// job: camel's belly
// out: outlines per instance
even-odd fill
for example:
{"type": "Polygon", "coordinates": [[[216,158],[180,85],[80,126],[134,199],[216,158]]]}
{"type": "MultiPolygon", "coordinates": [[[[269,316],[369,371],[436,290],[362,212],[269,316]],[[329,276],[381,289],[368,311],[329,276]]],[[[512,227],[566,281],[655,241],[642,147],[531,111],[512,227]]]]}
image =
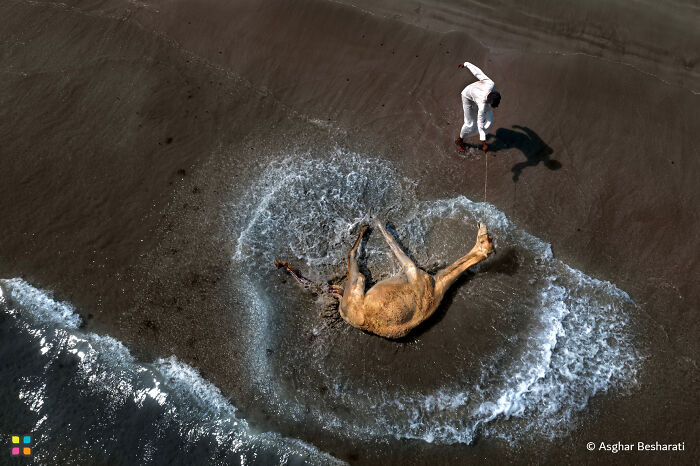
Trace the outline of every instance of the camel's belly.
{"type": "Polygon", "coordinates": [[[365,319],[375,325],[380,327],[401,325],[409,323],[415,316],[419,310],[415,292],[409,284],[403,281],[388,281],[378,283],[367,292],[364,299],[365,319]]]}

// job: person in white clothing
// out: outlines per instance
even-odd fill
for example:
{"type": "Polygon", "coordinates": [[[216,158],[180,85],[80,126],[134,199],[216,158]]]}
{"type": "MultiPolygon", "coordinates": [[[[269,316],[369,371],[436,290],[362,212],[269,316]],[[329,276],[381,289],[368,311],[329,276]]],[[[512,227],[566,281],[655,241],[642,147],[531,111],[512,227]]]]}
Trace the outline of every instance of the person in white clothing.
{"type": "Polygon", "coordinates": [[[460,135],[455,141],[460,151],[465,152],[465,146],[464,139],[474,136],[478,134],[484,151],[487,151],[488,147],[486,141],[486,130],[494,123],[494,117],[492,109],[498,107],[501,99],[501,94],[494,89],[495,83],[476,66],[468,62],[458,64],[458,68],[468,68],[478,80],[466,87],[461,94],[464,113],[464,123],[460,131],[460,135]]]}

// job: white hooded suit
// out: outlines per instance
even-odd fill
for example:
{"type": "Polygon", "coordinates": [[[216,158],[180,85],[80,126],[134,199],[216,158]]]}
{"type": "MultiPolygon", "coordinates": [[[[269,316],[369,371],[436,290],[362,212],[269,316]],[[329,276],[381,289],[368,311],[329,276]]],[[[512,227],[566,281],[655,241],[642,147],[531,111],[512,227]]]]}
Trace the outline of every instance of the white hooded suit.
{"type": "Polygon", "coordinates": [[[486,131],[494,123],[494,117],[491,106],[486,103],[487,96],[495,88],[495,83],[482,72],[479,68],[468,62],[464,62],[464,66],[470,70],[479,81],[473,83],[467,86],[461,93],[464,113],[464,124],[461,129],[460,138],[467,138],[479,134],[480,141],[485,141],[486,137],[486,131]]]}

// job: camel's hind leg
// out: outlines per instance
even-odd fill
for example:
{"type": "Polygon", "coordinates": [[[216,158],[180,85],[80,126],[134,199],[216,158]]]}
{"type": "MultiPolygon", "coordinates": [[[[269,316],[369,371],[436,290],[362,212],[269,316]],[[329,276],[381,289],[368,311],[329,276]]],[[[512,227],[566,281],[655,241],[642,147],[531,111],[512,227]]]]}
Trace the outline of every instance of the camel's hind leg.
{"type": "Polygon", "coordinates": [[[367,226],[363,226],[361,229],[357,239],[347,256],[348,276],[347,281],[340,304],[339,311],[342,318],[355,327],[360,327],[364,322],[363,305],[365,290],[365,276],[360,272],[358,262],[358,257],[360,253],[360,248],[362,240],[367,230],[367,226]]]}
{"type": "Polygon", "coordinates": [[[474,265],[484,260],[494,251],[492,241],[488,234],[485,224],[479,223],[476,243],[470,252],[453,263],[440,271],[435,276],[435,284],[436,296],[442,297],[447,290],[464,272],[474,265]]]}

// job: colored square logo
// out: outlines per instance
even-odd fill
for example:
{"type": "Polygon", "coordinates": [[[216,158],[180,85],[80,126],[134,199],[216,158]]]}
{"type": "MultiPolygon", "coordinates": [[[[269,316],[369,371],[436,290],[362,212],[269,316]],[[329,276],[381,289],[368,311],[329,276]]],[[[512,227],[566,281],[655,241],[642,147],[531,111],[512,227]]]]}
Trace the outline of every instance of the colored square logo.
{"type": "Polygon", "coordinates": [[[21,454],[25,456],[31,456],[32,450],[30,446],[32,439],[30,435],[22,435],[24,436],[17,435],[12,435],[11,438],[12,447],[10,451],[11,456],[19,456],[21,452],[21,454]],[[22,441],[22,446],[20,449],[20,438],[22,441]]]}

